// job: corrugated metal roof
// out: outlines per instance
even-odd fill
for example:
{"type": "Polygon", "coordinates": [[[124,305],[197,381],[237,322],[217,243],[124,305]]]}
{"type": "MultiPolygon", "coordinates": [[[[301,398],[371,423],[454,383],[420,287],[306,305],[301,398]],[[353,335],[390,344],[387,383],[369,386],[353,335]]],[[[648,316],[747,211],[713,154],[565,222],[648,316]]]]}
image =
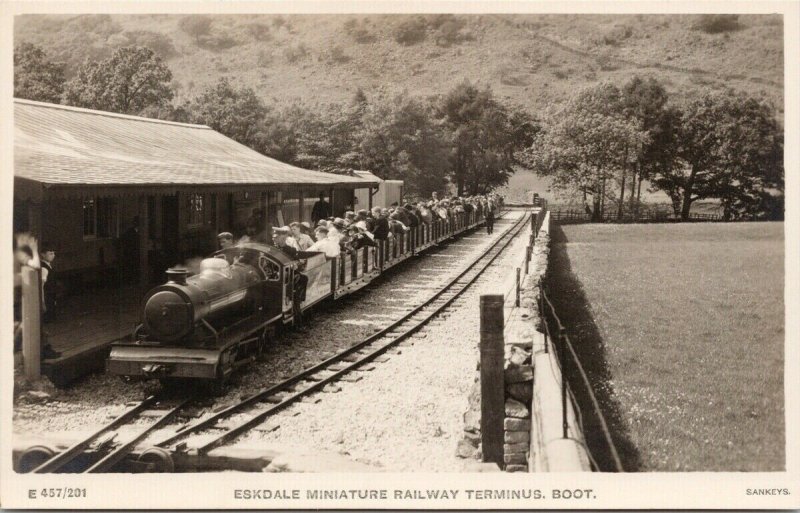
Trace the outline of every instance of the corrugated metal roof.
{"type": "Polygon", "coordinates": [[[162,185],[234,185],[241,184],[273,186],[312,185],[343,186],[368,186],[376,184],[373,180],[302,169],[265,156],[205,126],[176,123],[52,104],[15,99],[15,143],[14,170],[15,176],[54,186],[101,185],[121,186],[162,185]]]}

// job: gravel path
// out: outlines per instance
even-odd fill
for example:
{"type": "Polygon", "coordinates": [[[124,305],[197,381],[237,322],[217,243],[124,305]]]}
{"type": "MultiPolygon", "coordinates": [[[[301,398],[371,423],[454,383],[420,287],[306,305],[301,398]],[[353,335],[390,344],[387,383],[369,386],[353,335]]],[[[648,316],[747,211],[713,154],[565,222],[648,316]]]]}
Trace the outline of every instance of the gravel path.
{"type": "Polygon", "coordinates": [[[321,452],[337,452],[359,462],[369,464],[386,471],[458,471],[464,469],[464,461],[455,456],[456,446],[463,433],[462,415],[467,406],[467,398],[474,379],[478,355],[480,294],[512,291],[516,268],[524,257],[528,231],[524,230],[476,283],[446,312],[414,338],[411,345],[404,346],[386,362],[375,364],[374,370],[356,373],[361,378],[358,382],[337,382],[338,392],[317,394],[312,400],[295,405],[268,421],[271,426],[279,425],[279,429],[252,432],[241,443],[259,443],[311,455],[321,452]]]}
{"type": "MultiPolygon", "coordinates": [[[[282,333],[266,352],[265,361],[250,366],[236,376],[227,394],[207,406],[200,414],[276,383],[352,345],[397,319],[430,294],[429,290],[443,284],[488,245],[491,239],[479,230],[441,247],[435,248],[422,257],[407,260],[383,275],[369,286],[352,295],[318,308],[309,316],[311,320],[305,328],[282,333]]],[[[123,383],[120,379],[105,375],[93,375],[68,389],[55,391],[51,400],[40,404],[18,402],[14,407],[14,432],[27,435],[85,431],[99,426],[123,411],[127,403],[140,400],[154,389],[152,385],[123,383]]],[[[513,212],[496,223],[496,237],[520,214],[513,212]]]]}

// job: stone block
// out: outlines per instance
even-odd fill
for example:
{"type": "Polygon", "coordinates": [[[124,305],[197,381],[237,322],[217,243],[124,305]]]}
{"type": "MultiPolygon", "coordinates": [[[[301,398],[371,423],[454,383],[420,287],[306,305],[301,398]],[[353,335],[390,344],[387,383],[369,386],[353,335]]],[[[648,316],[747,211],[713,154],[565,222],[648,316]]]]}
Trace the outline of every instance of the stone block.
{"type": "Polygon", "coordinates": [[[512,364],[516,366],[521,366],[527,363],[528,365],[531,361],[531,352],[519,347],[510,344],[507,348],[507,354],[506,358],[509,364],[512,364]]]}
{"type": "Polygon", "coordinates": [[[530,417],[530,413],[527,407],[522,403],[516,400],[512,399],[506,399],[505,406],[505,411],[506,417],[510,417],[524,419],[530,417]]]}
{"type": "Polygon", "coordinates": [[[505,466],[505,471],[508,472],[528,472],[528,467],[525,463],[525,465],[521,464],[509,464],[505,466]]]}
{"type": "Polygon", "coordinates": [[[506,431],[504,434],[504,443],[508,444],[525,443],[530,443],[530,433],[526,431],[506,431]]]}
{"type": "Polygon", "coordinates": [[[504,454],[504,464],[523,464],[527,463],[527,453],[513,453],[511,454],[504,454]]]}
{"type": "Polygon", "coordinates": [[[533,367],[530,365],[515,365],[508,362],[504,371],[504,378],[506,383],[517,383],[527,381],[531,381],[533,378],[533,367]]]}
{"type": "Polygon", "coordinates": [[[530,431],[531,427],[531,423],[530,419],[514,418],[504,418],[504,429],[507,431],[530,431]]]}
{"type": "Polygon", "coordinates": [[[508,444],[504,444],[504,454],[519,453],[527,453],[530,448],[530,443],[520,442],[518,443],[508,444]]]}
{"type": "Polygon", "coordinates": [[[480,432],[474,432],[464,431],[464,439],[470,442],[473,446],[477,448],[481,442],[481,436],[480,432]]]}
{"type": "Polygon", "coordinates": [[[477,448],[472,445],[469,440],[464,439],[460,439],[457,446],[456,453],[457,457],[462,458],[475,458],[477,453],[477,448]]]}
{"type": "Polygon", "coordinates": [[[476,433],[480,433],[480,425],[481,421],[480,416],[480,412],[470,409],[464,414],[465,431],[476,433]]]}
{"type": "Polygon", "coordinates": [[[513,383],[506,384],[506,394],[511,397],[528,405],[532,401],[533,387],[532,382],[526,381],[527,382],[513,383]]]}

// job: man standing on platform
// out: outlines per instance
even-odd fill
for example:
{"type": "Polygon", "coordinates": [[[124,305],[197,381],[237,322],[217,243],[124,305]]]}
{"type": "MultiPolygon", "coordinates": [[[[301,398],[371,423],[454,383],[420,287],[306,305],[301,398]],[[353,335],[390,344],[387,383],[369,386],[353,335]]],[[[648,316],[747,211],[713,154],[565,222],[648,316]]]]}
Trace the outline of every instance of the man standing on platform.
{"type": "Polygon", "coordinates": [[[54,320],[56,313],[56,292],[55,294],[56,283],[54,276],[52,264],[55,257],[55,251],[48,245],[44,243],[40,255],[43,303],[43,314],[42,318],[43,322],[48,323],[54,320]]]}
{"type": "Polygon", "coordinates": [[[319,200],[314,204],[311,215],[312,219],[312,223],[315,224],[322,219],[326,219],[331,216],[331,207],[329,203],[325,201],[325,197],[323,192],[320,192],[319,196],[319,200]]]}
{"type": "Polygon", "coordinates": [[[495,216],[495,207],[493,199],[489,197],[486,207],[486,222],[487,234],[493,234],[493,227],[495,216]]]}

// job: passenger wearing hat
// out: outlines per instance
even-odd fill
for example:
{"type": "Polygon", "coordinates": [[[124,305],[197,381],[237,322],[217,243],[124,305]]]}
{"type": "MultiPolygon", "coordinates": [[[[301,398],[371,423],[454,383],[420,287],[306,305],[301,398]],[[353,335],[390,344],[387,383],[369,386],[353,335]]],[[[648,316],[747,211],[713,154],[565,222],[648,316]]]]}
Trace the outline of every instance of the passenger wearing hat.
{"type": "Polygon", "coordinates": [[[217,237],[218,241],[219,249],[223,250],[234,246],[234,235],[230,232],[221,232],[217,237]]]}
{"type": "Polygon", "coordinates": [[[316,235],[317,241],[307,250],[310,252],[324,252],[327,258],[334,258],[339,256],[341,250],[338,241],[328,237],[329,233],[328,228],[320,226],[316,230],[316,235]]]}
{"type": "Polygon", "coordinates": [[[297,259],[298,253],[300,251],[300,247],[295,239],[289,235],[292,233],[290,229],[287,225],[282,227],[278,227],[273,230],[273,240],[276,247],[281,250],[293,259],[297,259]]]}
{"type": "Polygon", "coordinates": [[[338,243],[338,241],[343,238],[344,234],[343,233],[346,227],[344,219],[336,217],[328,226],[329,233],[328,234],[328,238],[336,239],[338,243]]]}

